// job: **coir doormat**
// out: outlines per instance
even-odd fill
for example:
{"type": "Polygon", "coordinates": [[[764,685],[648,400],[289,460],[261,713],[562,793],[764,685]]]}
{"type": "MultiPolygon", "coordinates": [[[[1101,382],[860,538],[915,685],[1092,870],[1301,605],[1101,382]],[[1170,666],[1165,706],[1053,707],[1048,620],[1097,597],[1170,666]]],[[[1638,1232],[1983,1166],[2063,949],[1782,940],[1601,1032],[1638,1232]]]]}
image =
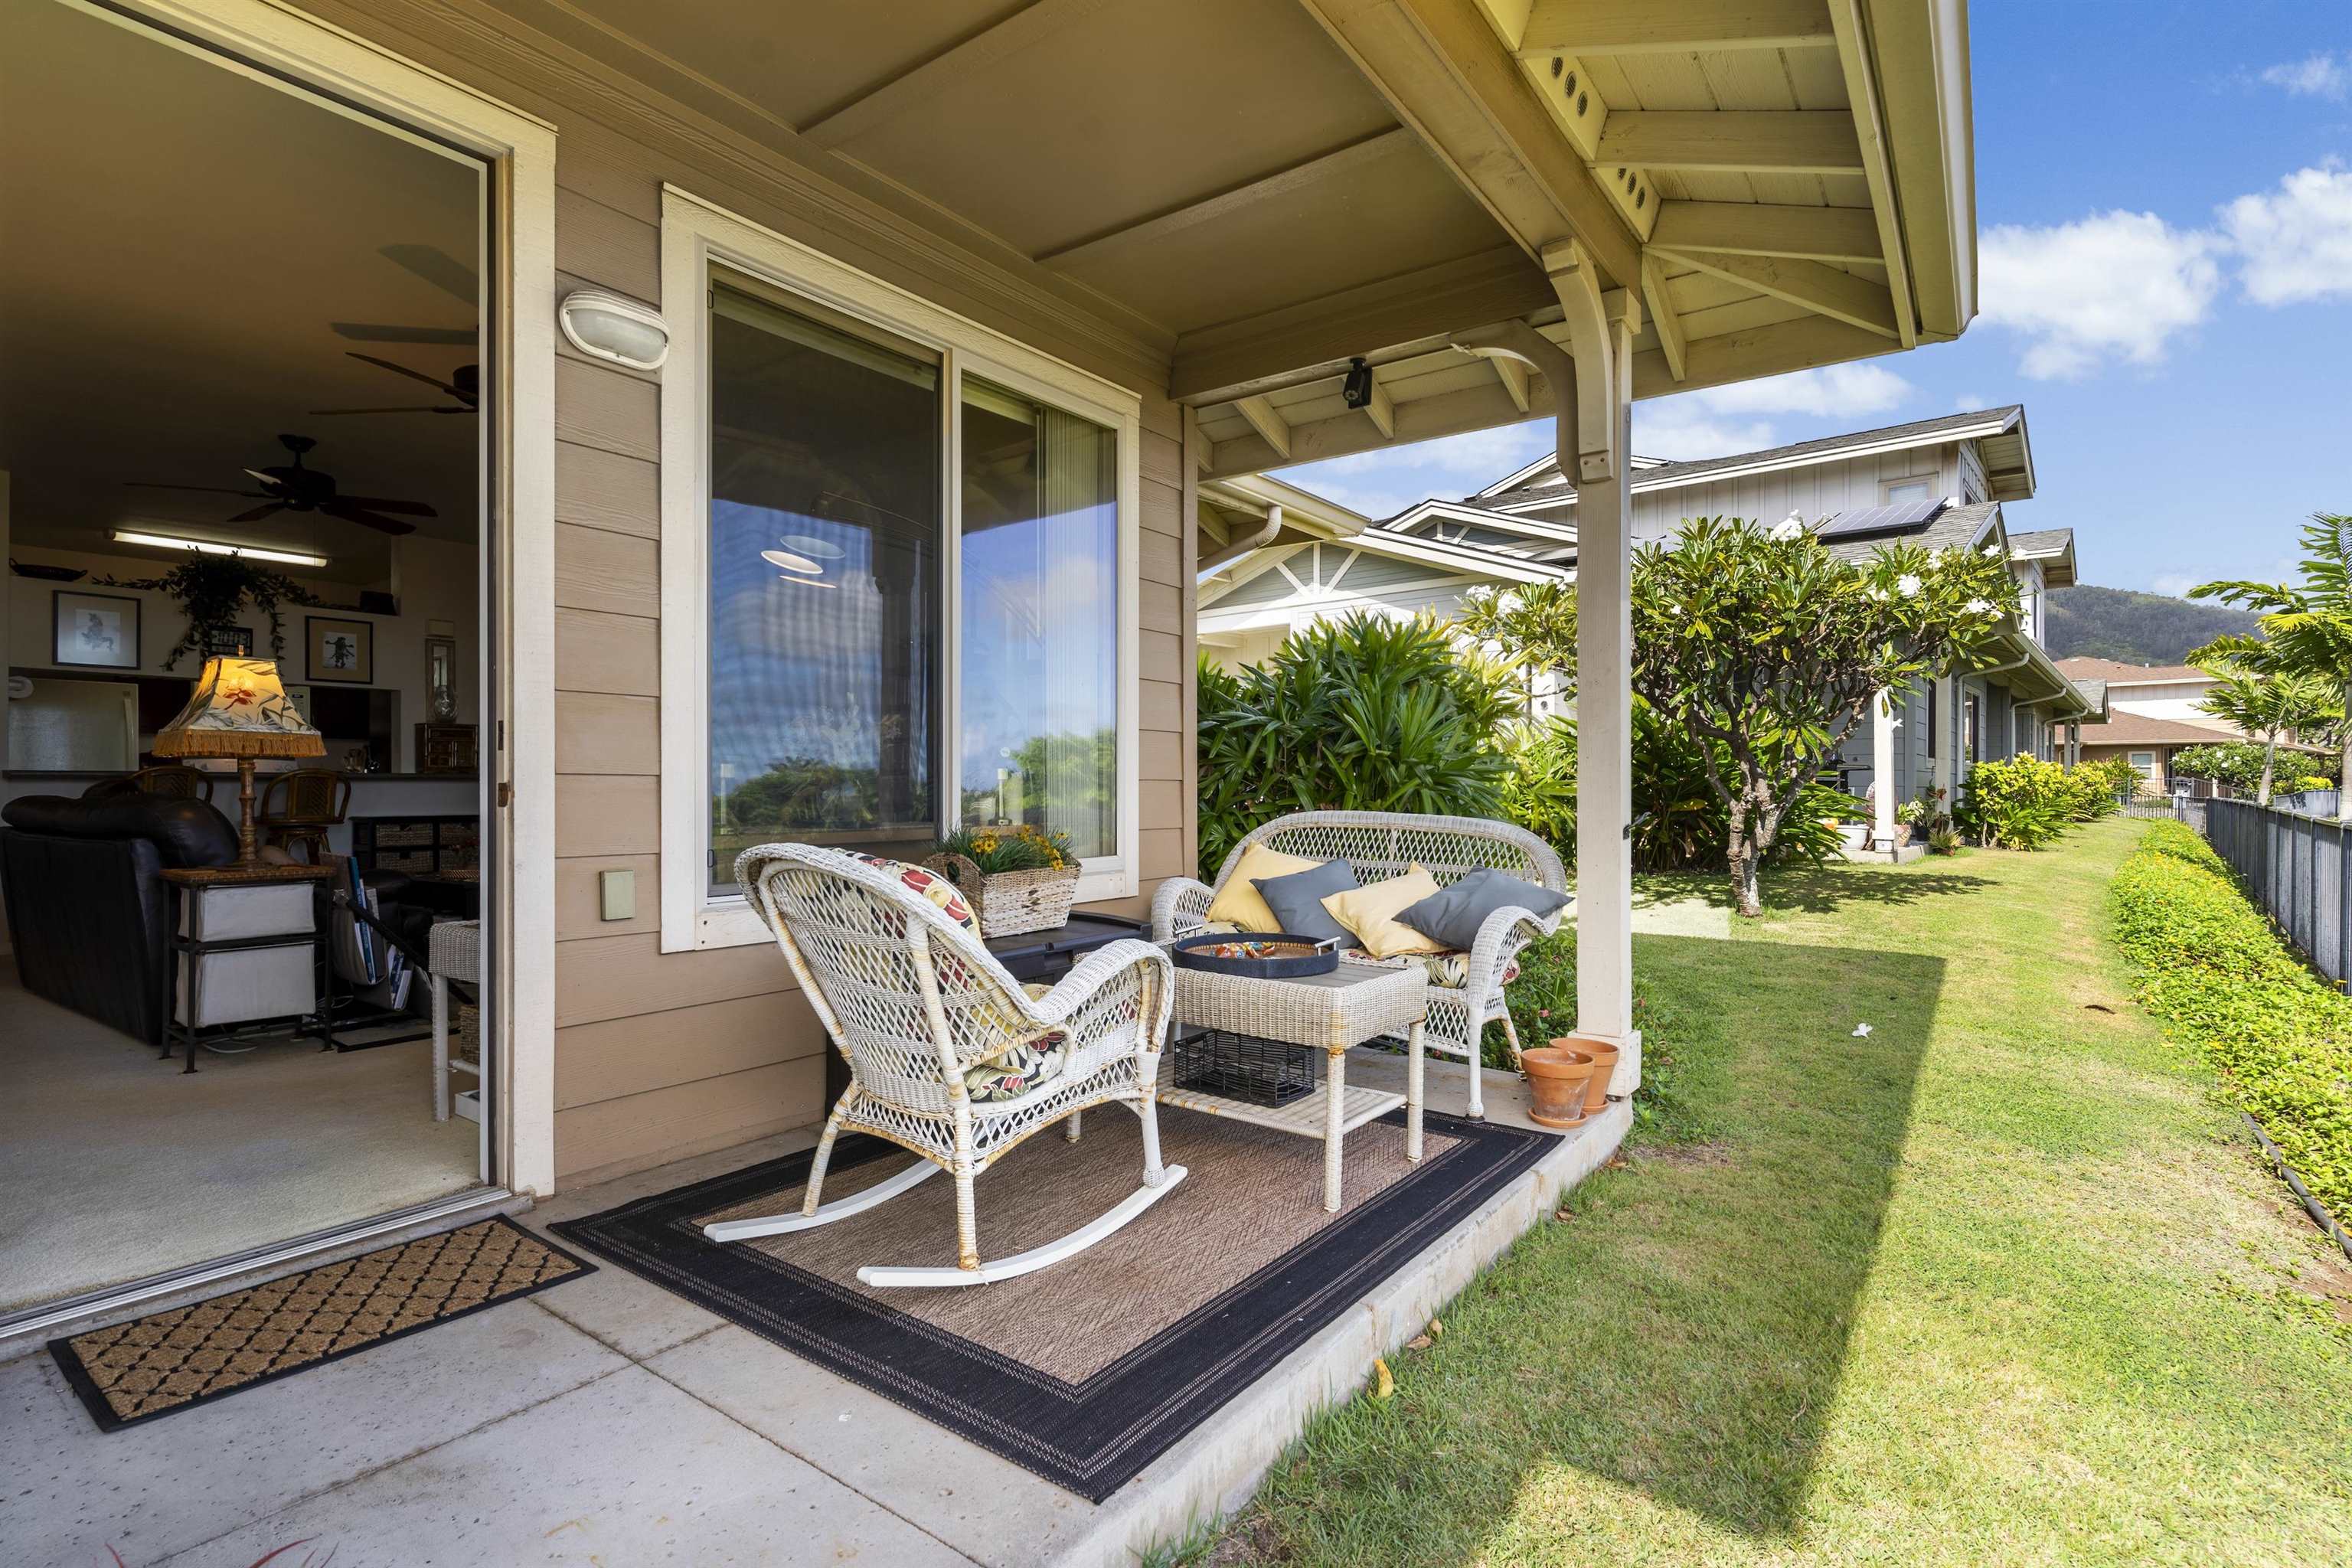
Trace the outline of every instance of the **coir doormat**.
{"type": "Polygon", "coordinates": [[[100,1428],[110,1432],[205,1404],[593,1272],[593,1265],[499,1216],[313,1268],[197,1303],[48,1342],[48,1350],[100,1428]]]}
{"type": "MultiPolygon", "coordinates": [[[[1017,1279],[962,1289],[872,1289],[855,1279],[857,1266],[954,1264],[953,1184],[940,1174],[873,1208],[824,1227],[723,1246],[707,1241],[699,1227],[713,1220],[798,1211],[813,1155],[793,1155],[553,1226],[560,1234],[1097,1503],[1540,1159],[1554,1139],[1521,1130],[1430,1114],[1423,1161],[1406,1163],[1402,1112],[1351,1131],[1345,1143],[1345,1207],[1324,1214],[1321,1143],[1238,1122],[1168,1110],[1159,1119],[1166,1162],[1189,1168],[1184,1184],[1121,1230],[1072,1258],[1017,1279]]],[[[1090,1111],[1079,1143],[1048,1133],[1030,1139],[979,1179],[980,1254],[999,1258],[1067,1234],[1132,1193],[1141,1177],[1139,1127],[1124,1110],[1090,1111]]],[[[830,1203],[904,1169],[912,1155],[874,1139],[843,1138],[821,1194],[830,1203]]]]}

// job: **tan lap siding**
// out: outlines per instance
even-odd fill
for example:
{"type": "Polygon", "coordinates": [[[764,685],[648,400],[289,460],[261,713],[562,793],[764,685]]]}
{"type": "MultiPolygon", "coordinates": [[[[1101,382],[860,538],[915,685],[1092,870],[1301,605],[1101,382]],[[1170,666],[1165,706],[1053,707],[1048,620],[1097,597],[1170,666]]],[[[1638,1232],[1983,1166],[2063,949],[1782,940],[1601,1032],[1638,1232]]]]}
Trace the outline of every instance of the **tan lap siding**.
{"type": "MultiPolygon", "coordinates": [[[[666,955],[658,948],[658,395],[656,382],[589,360],[561,343],[557,366],[556,716],[556,1165],[562,1181],[639,1168],[812,1121],[821,1116],[823,1034],[772,946],[666,955]],[[601,920],[599,877],[609,869],[635,873],[635,914],[622,922],[601,920]]],[[[1115,907],[1140,913],[1155,879],[1191,865],[1191,571],[1184,416],[1163,398],[1166,343],[1000,286],[992,260],[928,229],[920,205],[880,185],[846,188],[842,164],[802,164],[749,142],[741,131],[628,81],[487,6],[449,7],[425,0],[310,0],[313,13],[554,124],[558,137],[556,262],[560,290],[593,285],[658,305],[660,184],[667,181],[1092,372],[1144,391],[1140,543],[1139,833],[1144,894],[1115,907]]]]}

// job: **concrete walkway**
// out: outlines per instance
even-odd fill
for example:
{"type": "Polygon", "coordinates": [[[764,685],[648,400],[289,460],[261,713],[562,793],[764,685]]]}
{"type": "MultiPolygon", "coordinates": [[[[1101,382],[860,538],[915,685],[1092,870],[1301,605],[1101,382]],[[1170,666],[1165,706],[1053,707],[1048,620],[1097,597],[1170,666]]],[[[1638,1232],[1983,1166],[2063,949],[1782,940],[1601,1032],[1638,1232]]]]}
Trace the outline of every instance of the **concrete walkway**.
{"type": "MultiPolygon", "coordinates": [[[[0,1366],[0,1563],[112,1567],[110,1546],[133,1567],[244,1568],[289,1541],[335,1549],[338,1568],[673,1563],[950,1564],[1132,1563],[1134,1551],[1248,1499],[1264,1469],[1313,1410],[1360,1385],[1373,1357],[1395,1348],[1621,1142],[1630,1115],[1622,1104],[1570,1139],[1098,1508],[610,1263],[591,1276],[227,1399],[109,1436],[99,1433],[46,1352],[0,1366]]],[[[520,1218],[537,1227],[809,1146],[797,1132],[563,1195],[520,1218]]],[[[1485,1092],[1492,1119],[1524,1123],[1517,1079],[1490,1072],[1485,1092]]],[[[1461,1068],[1432,1067],[1431,1105],[1459,1111],[1461,1068]]],[[[1399,1058],[1359,1053],[1349,1079],[1370,1085],[1402,1068],[1399,1058]]]]}

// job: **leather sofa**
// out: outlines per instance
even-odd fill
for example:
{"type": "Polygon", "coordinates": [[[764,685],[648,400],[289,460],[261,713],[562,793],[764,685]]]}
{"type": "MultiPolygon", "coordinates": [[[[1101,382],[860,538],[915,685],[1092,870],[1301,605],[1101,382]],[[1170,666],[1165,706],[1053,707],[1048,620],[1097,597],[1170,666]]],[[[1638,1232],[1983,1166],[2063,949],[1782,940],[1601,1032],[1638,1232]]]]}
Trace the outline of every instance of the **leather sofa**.
{"type": "Polygon", "coordinates": [[[237,857],[237,830],[226,816],[203,800],[116,793],[92,797],[26,796],[0,806],[0,887],[21,982],[28,991],[159,1047],[163,1039],[170,900],[163,869],[230,863],[237,857]]]}

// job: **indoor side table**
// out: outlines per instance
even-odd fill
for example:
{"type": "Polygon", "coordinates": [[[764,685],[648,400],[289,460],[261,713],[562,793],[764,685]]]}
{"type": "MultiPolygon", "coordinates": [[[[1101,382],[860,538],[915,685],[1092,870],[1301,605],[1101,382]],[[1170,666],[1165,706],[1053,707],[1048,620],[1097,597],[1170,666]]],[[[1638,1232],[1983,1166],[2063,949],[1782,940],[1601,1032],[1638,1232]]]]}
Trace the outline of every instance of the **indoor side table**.
{"type": "Polygon", "coordinates": [[[184,1073],[195,1073],[201,1028],[281,1016],[315,1016],[325,1048],[332,1047],[331,1012],[321,1001],[329,960],[327,932],[317,917],[314,889],[336,875],[331,867],[290,864],[164,868],[160,874],[173,893],[164,985],[163,1058],[168,1059],[176,1044],[184,1047],[184,1073]]]}
{"type": "Polygon", "coordinates": [[[1182,967],[1175,968],[1174,1021],[1177,1026],[1231,1032],[1325,1052],[1326,1068],[1322,1089],[1283,1105],[1270,1106],[1176,1085],[1174,1061],[1164,1052],[1157,1100],[1163,1105],[1205,1113],[1323,1141],[1325,1159],[1324,1210],[1336,1213],[1341,1205],[1344,1134],[1402,1104],[1406,1110],[1407,1160],[1417,1163],[1423,1155],[1423,1021],[1427,1011],[1427,974],[1419,963],[1396,969],[1345,963],[1329,973],[1289,980],[1239,976],[1182,967]],[[1407,1093],[1403,1094],[1345,1086],[1345,1053],[1356,1045],[1402,1032],[1408,1040],[1407,1093]]]}

